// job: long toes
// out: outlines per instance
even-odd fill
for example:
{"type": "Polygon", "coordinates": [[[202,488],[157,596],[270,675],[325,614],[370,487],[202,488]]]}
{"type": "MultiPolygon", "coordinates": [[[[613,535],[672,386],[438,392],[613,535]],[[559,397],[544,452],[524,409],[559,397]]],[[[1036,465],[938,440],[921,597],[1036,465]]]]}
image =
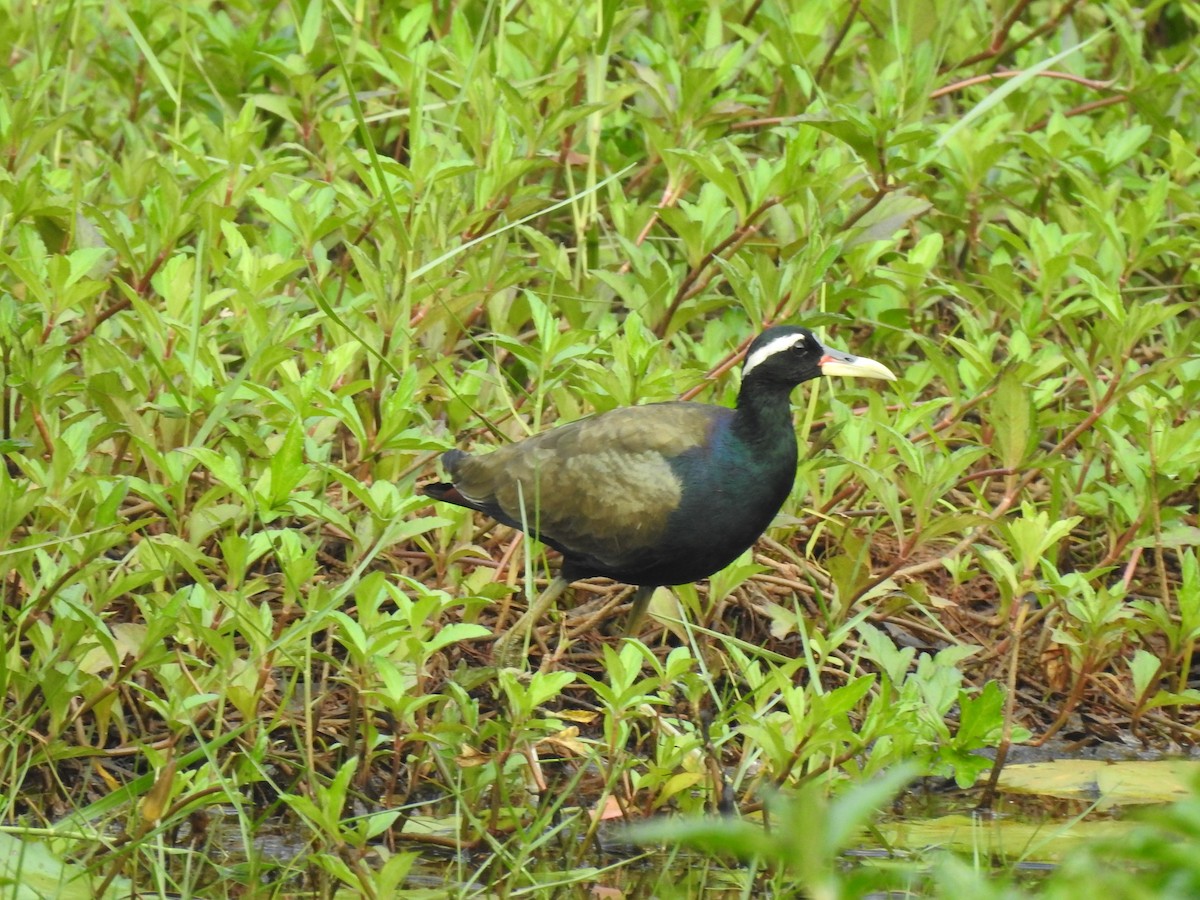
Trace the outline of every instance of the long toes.
{"type": "Polygon", "coordinates": [[[520,668],[525,659],[524,646],[524,634],[513,629],[502,634],[494,643],[492,653],[494,665],[499,668],[520,668]]]}

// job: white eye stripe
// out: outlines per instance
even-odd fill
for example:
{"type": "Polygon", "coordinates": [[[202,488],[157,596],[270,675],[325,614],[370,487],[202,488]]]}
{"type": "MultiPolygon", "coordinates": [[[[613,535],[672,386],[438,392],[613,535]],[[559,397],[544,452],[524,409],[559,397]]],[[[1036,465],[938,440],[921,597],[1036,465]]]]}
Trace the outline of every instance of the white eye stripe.
{"type": "Polygon", "coordinates": [[[807,335],[794,333],[778,337],[756,350],[747,357],[743,369],[743,378],[749,374],[751,370],[773,355],[790,350],[805,343],[807,339],[807,335]]]}

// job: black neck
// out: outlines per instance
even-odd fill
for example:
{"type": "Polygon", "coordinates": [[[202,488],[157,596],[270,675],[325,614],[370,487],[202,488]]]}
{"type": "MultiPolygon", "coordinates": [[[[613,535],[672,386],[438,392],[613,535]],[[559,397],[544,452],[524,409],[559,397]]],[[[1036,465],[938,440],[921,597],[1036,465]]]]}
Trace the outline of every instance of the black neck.
{"type": "Polygon", "coordinates": [[[755,381],[744,382],[737,401],[737,409],[733,429],[739,438],[748,444],[761,446],[776,447],[786,453],[795,454],[796,441],[791,412],[790,395],[794,385],[770,381],[755,381]]]}

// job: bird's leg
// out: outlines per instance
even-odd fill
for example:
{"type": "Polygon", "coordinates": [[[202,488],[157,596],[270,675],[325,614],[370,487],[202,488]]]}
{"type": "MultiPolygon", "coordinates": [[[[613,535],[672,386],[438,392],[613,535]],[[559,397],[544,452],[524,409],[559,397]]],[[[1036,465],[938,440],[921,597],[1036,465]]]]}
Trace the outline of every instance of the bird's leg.
{"type": "Polygon", "coordinates": [[[649,586],[644,585],[636,587],[626,625],[625,634],[630,637],[637,637],[639,627],[655,591],[657,586],[649,586]]]}
{"type": "Polygon", "coordinates": [[[497,639],[493,647],[493,660],[498,667],[516,667],[526,655],[532,628],[571,583],[560,576],[555,576],[546,588],[506,632],[497,639]]]}

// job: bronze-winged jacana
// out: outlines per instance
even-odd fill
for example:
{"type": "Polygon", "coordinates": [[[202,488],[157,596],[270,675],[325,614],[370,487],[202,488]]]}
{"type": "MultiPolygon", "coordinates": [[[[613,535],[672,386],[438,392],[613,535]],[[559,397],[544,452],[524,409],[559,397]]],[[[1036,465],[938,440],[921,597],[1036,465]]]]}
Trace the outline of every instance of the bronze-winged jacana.
{"type": "Polygon", "coordinates": [[[735,409],[693,402],[666,402],[618,409],[567,424],[476,457],[453,449],[441,457],[451,482],[426,484],[422,490],[427,496],[479,511],[537,538],[562,553],[562,570],[494,647],[496,662],[511,665],[521,656],[516,644],[571,582],[600,575],[637,586],[626,631],[633,636],[656,586],[690,583],[718,572],[751,546],[771,522],[794,485],[798,450],[788,397],[795,386],[824,374],[895,380],[895,374],[877,361],[829,349],[804,327],[780,326],[767,329],[752,342],[745,356],[742,384],[735,409]]]}

